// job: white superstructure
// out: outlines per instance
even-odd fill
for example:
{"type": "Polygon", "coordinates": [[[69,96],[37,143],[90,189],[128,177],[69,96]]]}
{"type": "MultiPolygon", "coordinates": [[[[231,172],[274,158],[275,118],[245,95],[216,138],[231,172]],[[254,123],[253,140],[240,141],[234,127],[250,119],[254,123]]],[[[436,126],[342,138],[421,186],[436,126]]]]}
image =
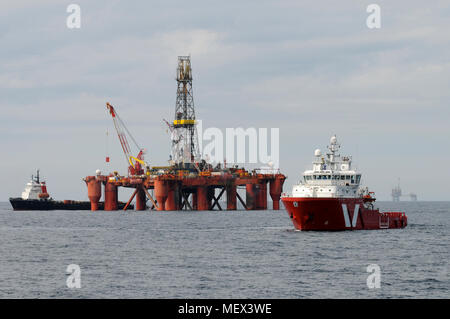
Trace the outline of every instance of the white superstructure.
{"type": "Polygon", "coordinates": [[[40,182],[39,177],[39,171],[38,169],[36,178],[35,179],[32,175],[31,180],[31,181],[27,183],[21,197],[24,200],[30,200],[35,199],[48,198],[48,194],[46,192],[46,187],[45,182],[40,182]]]}
{"type": "Polygon", "coordinates": [[[36,182],[35,180],[31,180],[31,181],[27,183],[25,188],[23,192],[22,193],[22,199],[26,200],[29,199],[39,199],[39,193],[40,195],[42,189],[41,184],[36,182]]]}
{"type": "Polygon", "coordinates": [[[359,186],[361,178],[361,174],[352,168],[352,160],[350,156],[340,156],[339,151],[340,146],[335,135],[330,138],[330,144],[328,147],[329,152],[323,155],[319,149],[315,150],[313,165],[313,169],[305,171],[299,184],[293,186],[292,197],[306,197],[329,198],[341,197],[344,198],[352,198],[360,196],[359,186]]]}

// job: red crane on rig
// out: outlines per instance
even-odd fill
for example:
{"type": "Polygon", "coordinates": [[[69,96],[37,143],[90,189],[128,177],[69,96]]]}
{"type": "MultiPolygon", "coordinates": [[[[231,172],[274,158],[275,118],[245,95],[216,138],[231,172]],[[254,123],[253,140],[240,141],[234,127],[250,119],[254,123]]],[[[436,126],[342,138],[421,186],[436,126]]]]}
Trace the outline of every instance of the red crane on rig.
{"type": "Polygon", "coordinates": [[[136,141],[131,134],[118,114],[113,106],[107,102],[106,106],[112,117],[117,134],[125,156],[128,165],[128,169],[129,175],[144,175],[144,166],[148,167],[144,160],[145,149],[140,148],[136,141]],[[131,139],[135,145],[139,150],[139,154],[135,157],[131,155],[131,150],[130,146],[128,142],[127,136],[131,138],[131,139]]]}

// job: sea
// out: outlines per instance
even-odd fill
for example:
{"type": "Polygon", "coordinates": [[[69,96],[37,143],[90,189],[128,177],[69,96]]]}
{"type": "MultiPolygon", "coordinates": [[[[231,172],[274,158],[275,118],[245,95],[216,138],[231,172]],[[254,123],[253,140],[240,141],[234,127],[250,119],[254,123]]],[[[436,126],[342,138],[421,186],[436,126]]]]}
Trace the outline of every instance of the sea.
{"type": "Polygon", "coordinates": [[[327,232],[309,232],[295,231],[286,210],[246,211],[177,211],[172,212],[140,211],[93,212],[87,211],[34,211],[14,212],[7,201],[0,204],[0,298],[256,298],[356,298],[450,298],[450,202],[378,202],[380,210],[407,212],[409,225],[404,229],[327,232]]]}

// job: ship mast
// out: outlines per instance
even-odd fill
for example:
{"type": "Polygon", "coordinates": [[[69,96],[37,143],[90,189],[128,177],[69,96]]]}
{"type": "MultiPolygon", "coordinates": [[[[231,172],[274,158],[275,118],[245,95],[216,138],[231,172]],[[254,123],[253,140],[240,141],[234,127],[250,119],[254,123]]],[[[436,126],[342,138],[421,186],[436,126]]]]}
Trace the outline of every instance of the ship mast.
{"type": "Polygon", "coordinates": [[[338,152],[340,148],[340,144],[337,142],[337,138],[336,135],[333,135],[330,140],[330,144],[328,147],[328,149],[332,152],[327,154],[329,158],[330,166],[334,169],[335,169],[334,166],[336,158],[336,157],[340,156],[336,153],[338,152]]]}
{"type": "Polygon", "coordinates": [[[39,172],[40,170],[39,169],[37,170],[36,179],[33,178],[33,174],[32,176],[32,180],[33,180],[37,183],[39,184],[40,183],[39,172]]]}

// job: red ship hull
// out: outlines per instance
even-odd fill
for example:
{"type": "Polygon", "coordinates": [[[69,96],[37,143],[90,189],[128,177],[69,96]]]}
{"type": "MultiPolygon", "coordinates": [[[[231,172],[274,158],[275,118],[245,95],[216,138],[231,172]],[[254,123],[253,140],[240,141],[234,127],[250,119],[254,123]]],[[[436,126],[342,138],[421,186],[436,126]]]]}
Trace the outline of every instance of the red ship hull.
{"type": "Polygon", "coordinates": [[[385,212],[381,213],[378,209],[373,209],[365,202],[363,198],[315,198],[283,197],[282,201],[296,229],[301,230],[333,231],[350,230],[370,230],[381,229],[404,228],[407,224],[407,215],[403,212],[385,212]]]}

